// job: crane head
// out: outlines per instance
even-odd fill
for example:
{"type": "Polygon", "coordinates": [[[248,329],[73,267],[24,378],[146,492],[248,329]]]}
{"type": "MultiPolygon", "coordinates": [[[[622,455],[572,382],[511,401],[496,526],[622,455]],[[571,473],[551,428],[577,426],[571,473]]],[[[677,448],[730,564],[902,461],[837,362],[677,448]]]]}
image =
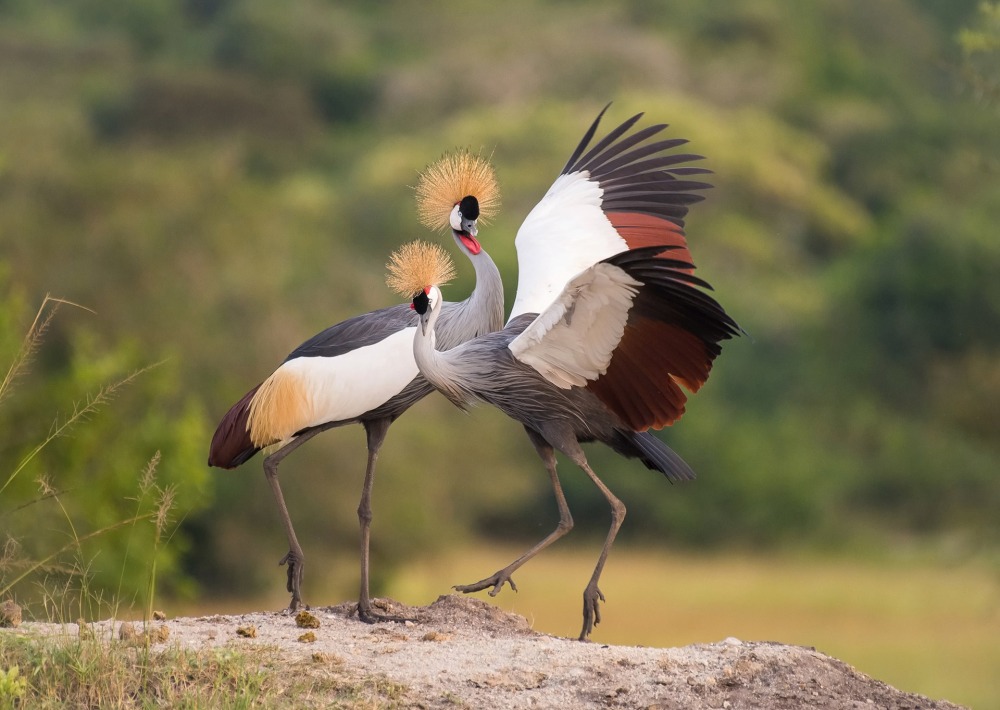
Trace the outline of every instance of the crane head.
{"type": "Polygon", "coordinates": [[[446,154],[422,172],[416,187],[416,194],[420,219],[424,225],[435,231],[450,229],[460,246],[474,256],[481,252],[481,246],[476,238],[480,219],[485,223],[495,214],[499,206],[499,191],[493,167],[484,157],[463,149],[446,154]]]}
{"type": "Polygon", "coordinates": [[[444,285],[455,276],[454,266],[449,255],[440,245],[419,241],[415,241],[403,245],[391,255],[387,268],[388,272],[386,281],[388,286],[399,294],[412,299],[411,306],[421,317],[422,326],[426,331],[426,323],[435,303],[442,299],[439,287],[444,285]]]}

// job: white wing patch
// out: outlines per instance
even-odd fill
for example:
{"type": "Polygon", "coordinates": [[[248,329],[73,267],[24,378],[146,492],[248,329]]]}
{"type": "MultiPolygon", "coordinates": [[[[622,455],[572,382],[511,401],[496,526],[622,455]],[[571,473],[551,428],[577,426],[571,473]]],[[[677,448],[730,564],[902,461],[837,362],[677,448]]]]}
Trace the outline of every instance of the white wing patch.
{"type": "Polygon", "coordinates": [[[622,338],[629,311],[640,283],[616,266],[602,263],[593,266],[571,280],[552,304],[546,309],[518,336],[511,341],[509,348],[516,359],[531,366],[550,382],[563,389],[585,385],[587,381],[596,379],[607,371],[612,355],[622,338]]]}
{"type": "Polygon", "coordinates": [[[590,179],[588,171],[559,176],[542,199],[530,212],[519,229],[515,241],[518,257],[518,287],[510,318],[526,313],[540,313],[556,299],[566,284],[579,273],[602,260],[628,249],[627,244],[614,228],[602,210],[603,191],[598,184],[590,179]]]}
{"type": "Polygon", "coordinates": [[[419,373],[413,354],[414,327],[407,327],[377,342],[334,357],[299,357],[283,363],[260,388],[250,404],[249,428],[253,442],[259,446],[285,441],[302,429],[334,421],[348,420],[378,407],[403,390],[419,373]]]}

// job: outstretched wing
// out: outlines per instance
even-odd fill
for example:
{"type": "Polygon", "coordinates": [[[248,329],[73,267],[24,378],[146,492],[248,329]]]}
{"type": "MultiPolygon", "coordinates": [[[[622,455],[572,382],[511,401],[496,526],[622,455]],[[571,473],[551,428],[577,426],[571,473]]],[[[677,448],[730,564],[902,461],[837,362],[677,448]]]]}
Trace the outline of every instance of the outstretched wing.
{"type": "Polygon", "coordinates": [[[667,126],[661,123],[628,134],[643,114],[631,117],[588,149],[607,106],[594,121],[555,182],[523,222],[515,240],[519,267],[518,288],[510,319],[526,313],[540,313],[557,298],[566,284],[581,271],[608,257],[632,248],[658,245],[680,247],[677,258],[690,261],[683,229],[687,206],[704,198],[697,192],[709,188],[709,184],[684,178],[711,171],[685,164],[702,159],[699,155],[668,152],[688,142],[683,139],[654,140],[667,126]]]}
{"type": "Polygon", "coordinates": [[[662,427],[676,420],[683,413],[686,397],[679,385],[695,392],[707,378],[714,360],[721,350],[719,343],[742,332],[737,324],[705,290],[712,287],[690,273],[692,264],[672,257],[680,248],[645,247],[621,253],[596,264],[571,280],[560,294],[509,346],[514,357],[537,370],[543,377],[559,387],[586,386],[635,431],[662,427]]]}

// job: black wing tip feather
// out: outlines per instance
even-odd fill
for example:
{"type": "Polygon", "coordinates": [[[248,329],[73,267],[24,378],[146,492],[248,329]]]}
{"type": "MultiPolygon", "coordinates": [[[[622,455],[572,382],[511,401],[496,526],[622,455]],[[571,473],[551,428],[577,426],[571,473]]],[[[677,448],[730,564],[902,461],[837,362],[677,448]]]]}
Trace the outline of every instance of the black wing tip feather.
{"type": "Polygon", "coordinates": [[[643,144],[646,140],[651,138],[666,128],[668,124],[658,124],[644,128],[628,136],[621,137],[643,114],[638,114],[611,132],[592,150],[574,166],[574,170],[585,170],[595,174],[602,170],[606,172],[651,154],[687,143],[687,139],[671,139],[643,144]]]}
{"type": "Polygon", "coordinates": [[[567,174],[581,170],[583,165],[590,163],[594,158],[630,130],[632,126],[644,116],[643,112],[634,115],[610,131],[593,146],[586,154],[582,155],[588,147],[595,134],[600,121],[610,104],[610,102],[601,112],[587,131],[564,168],[561,174],[567,174]]]}
{"type": "Polygon", "coordinates": [[[585,151],[587,146],[593,138],[600,123],[604,115],[613,102],[608,102],[599,113],[585,134],[562,170],[560,174],[567,174],[572,172],[571,167],[579,158],[581,154],[585,151]]]}
{"type": "MultiPolygon", "coordinates": [[[[589,147],[595,136],[601,120],[611,104],[603,108],[582,138],[561,172],[565,174],[581,171],[589,171],[600,183],[605,178],[620,178],[623,173],[632,175],[645,172],[653,167],[644,159],[688,143],[685,138],[671,138],[648,142],[655,136],[670,126],[665,123],[653,124],[628,135],[632,127],[645,115],[639,112],[611,130],[592,147],[589,147]]],[[[673,159],[673,163],[702,159],[702,156],[691,155],[673,159]]]]}
{"type": "Polygon", "coordinates": [[[686,272],[694,265],[684,260],[660,256],[681,247],[657,245],[629,250],[608,258],[603,261],[616,266],[643,283],[653,287],[648,295],[661,302],[692,331],[708,342],[716,343],[746,334],[744,330],[707,291],[713,290],[709,283],[686,272]]]}
{"type": "Polygon", "coordinates": [[[592,145],[601,121],[611,104],[607,103],[590,126],[562,170],[561,175],[584,172],[603,189],[603,209],[607,212],[634,212],[665,220],[683,228],[689,206],[705,198],[696,192],[713,187],[707,182],[681,179],[685,176],[711,174],[711,169],[686,164],[705,158],[691,152],[674,154],[667,152],[689,143],[686,138],[654,138],[670,125],[663,123],[647,126],[630,133],[635,125],[645,114],[637,113],[609,131],[592,145]]]}

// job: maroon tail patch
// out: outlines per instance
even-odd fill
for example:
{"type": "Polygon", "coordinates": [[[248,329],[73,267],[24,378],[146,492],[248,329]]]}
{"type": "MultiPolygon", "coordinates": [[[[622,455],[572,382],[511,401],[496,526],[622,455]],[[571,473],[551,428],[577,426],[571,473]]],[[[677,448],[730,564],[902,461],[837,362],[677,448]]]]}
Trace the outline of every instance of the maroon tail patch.
{"type": "Polygon", "coordinates": [[[257,385],[235,404],[230,409],[222,419],[216,430],[211,443],[208,461],[209,466],[227,469],[235,468],[254,456],[261,449],[253,445],[247,427],[250,402],[261,385],[257,385]]]}

